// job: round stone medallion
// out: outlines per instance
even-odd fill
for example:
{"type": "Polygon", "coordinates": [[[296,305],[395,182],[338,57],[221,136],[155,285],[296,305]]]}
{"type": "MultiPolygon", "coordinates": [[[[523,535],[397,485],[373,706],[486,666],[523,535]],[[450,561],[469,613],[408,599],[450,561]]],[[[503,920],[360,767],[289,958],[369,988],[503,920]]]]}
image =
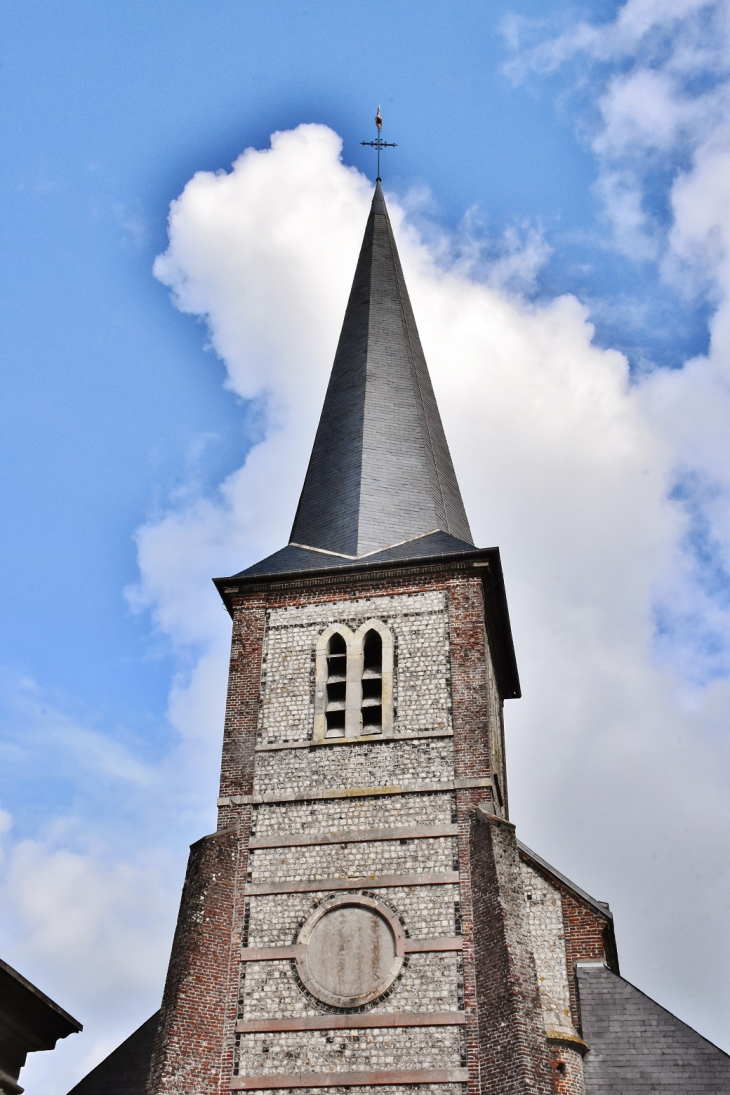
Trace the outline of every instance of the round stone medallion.
{"type": "Polygon", "coordinates": [[[345,1008],[361,1006],[377,998],[387,990],[396,978],[403,964],[404,946],[403,930],[396,917],[383,903],[369,897],[345,895],[324,901],[308,919],[299,935],[298,973],[307,990],[317,998],[330,1005],[345,1008]]]}

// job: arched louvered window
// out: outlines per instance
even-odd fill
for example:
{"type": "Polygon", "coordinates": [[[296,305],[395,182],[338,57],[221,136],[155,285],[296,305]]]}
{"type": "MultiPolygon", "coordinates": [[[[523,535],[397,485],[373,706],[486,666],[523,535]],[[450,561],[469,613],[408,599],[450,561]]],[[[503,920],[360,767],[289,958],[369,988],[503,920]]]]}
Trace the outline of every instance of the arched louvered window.
{"type": "Polygon", "coordinates": [[[369,620],[353,633],[345,624],[333,624],[319,636],[316,648],[314,725],[313,742],[337,739],[356,740],[360,738],[393,733],[393,673],[394,655],[392,634],[384,624],[377,620],[369,620]]]}
{"type": "Polygon", "coordinates": [[[363,642],[362,705],[362,734],[382,734],[382,725],[383,681],[382,677],[383,649],[382,637],[376,630],[372,629],[366,632],[363,642]]]}
{"type": "Polygon", "coordinates": [[[325,715],[326,731],[325,736],[328,738],[345,736],[347,680],[347,645],[344,637],[338,633],[334,633],[329,640],[327,648],[327,670],[325,715]]]}

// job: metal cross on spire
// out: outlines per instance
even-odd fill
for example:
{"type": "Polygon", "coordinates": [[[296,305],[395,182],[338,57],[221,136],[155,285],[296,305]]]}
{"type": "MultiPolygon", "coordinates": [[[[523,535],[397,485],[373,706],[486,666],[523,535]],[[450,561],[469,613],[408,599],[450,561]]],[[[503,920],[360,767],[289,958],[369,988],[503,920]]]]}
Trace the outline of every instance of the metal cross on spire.
{"type": "Polygon", "coordinates": [[[381,135],[383,122],[380,110],[380,106],[378,106],[375,122],[377,130],[377,139],[374,141],[363,141],[360,145],[373,147],[377,149],[377,181],[381,182],[380,173],[380,159],[381,149],[387,147],[397,147],[396,143],[387,142],[383,141],[381,135]]]}

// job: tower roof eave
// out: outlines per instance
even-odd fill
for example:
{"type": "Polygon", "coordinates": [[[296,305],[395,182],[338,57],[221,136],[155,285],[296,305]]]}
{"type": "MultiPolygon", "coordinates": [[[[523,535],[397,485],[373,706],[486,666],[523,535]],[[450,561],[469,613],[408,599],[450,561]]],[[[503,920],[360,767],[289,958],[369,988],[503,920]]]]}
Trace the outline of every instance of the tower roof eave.
{"type": "Polygon", "coordinates": [[[490,647],[499,690],[503,699],[520,698],[521,691],[499,549],[495,547],[480,549],[442,533],[431,533],[407,544],[395,546],[364,559],[330,556],[320,551],[290,545],[250,568],[233,576],[214,579],[214,583],[229,613],[233,615],[233,600],[237,595],[262,586],[296,583],[328,577],[374,573],[379,571],[436,565],[479,573],[484,593],[485,617],[490,647]]]}

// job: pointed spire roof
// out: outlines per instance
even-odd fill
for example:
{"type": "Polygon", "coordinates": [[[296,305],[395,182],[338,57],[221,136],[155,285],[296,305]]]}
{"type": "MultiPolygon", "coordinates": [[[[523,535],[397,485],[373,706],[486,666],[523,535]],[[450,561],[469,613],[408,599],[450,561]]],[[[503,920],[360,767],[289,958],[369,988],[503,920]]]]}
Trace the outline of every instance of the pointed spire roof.
{"type": "Polygon", "coordinates": [[[438,531],[471,546],[473,542],[415,322],[383,194],[378,179],[315,440],[289,543],[357,559],[438,531]]]}

